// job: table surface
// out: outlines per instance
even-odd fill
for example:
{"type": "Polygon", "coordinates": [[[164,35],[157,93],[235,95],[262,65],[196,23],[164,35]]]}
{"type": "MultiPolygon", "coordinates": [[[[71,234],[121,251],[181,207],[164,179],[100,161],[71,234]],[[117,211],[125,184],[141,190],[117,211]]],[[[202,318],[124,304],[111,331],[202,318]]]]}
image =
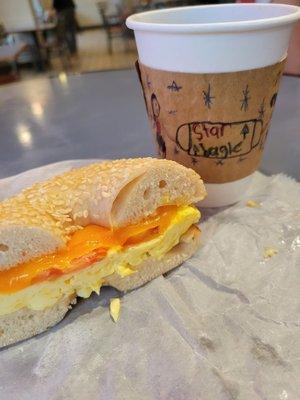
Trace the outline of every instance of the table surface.
{"type": "MultiPolygon", "coordinates": [[[[63,73],[56,78],[41,78],[8,85],[1,88],[0,105],[0,178],[16,174],[22,171],[61,160],[88,158],[119,158],[154,155],[154,148],[138,80],[134,70],[121,70],[119,71],[99,72],[68,76],[63,73]]],[[[273,174],[282,172],[300,180],[300,78],[285,76],[283,79],[276,106],[262,164],[261,171],[267,174],[273,174]]]]}

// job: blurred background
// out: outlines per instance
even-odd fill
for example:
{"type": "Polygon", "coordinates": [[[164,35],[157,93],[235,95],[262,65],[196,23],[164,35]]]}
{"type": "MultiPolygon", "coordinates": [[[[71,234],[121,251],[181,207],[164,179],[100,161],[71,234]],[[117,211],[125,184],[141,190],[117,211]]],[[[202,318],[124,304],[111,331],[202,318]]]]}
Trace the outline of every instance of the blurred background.
{"type": "Polygon", "coordinates": [[[154,9],[189,5],[218,3],[218,1],[172,0],[105,0],[101,1],[93,0],[0,0],[0,84],[8,83],[31,78],[43,74],[54,76],[65,73],[77,73],[106,70],[132,68],[137,57],[133,34],[125,26],[126,17],[132,13],[154,9]]]}
{"type": "MultiPolygon", "coordinates": [[[[48,0],[0,0],[0,84],[5,84],[21,80],[28,79],[43,75],[64,77],[67,73],[80,73],[96,71],[132,68],[137,57],[133,34],[125,25],[126,17],[133,13],[154,9],[192,5],[224,3],[232,1],[196,0],[48,0]]],[[[291,47],[286,68],[286,72],[296,75],[300,75],[300,24],[298,24],[291,41],[291,47]]],[[[300,0],[272,0],[276,2],[300,5],[300,0]]],[[[254,2],[255,0],[236,0],[239,2],[254,2]]],[[[260,2],[268,2],[271,0],[256,0],[260,2]]]]}

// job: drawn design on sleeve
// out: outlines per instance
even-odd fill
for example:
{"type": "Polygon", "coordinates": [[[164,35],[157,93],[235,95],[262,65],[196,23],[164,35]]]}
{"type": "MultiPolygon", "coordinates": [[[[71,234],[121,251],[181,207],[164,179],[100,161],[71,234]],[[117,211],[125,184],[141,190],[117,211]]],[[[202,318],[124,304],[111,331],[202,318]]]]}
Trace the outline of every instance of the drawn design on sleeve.
{"type": "Polygon", "coordinates": [[[244,161],[248,158],[244,157],[239,157],[238,161],[239,163],[244,161]]]}
{"type": "Polygon", "coordinates": [[[249,104],[249,100],[252,98],[249,95],[250,93],[248,84],[247,84],[245,89],[241,92],[243,92],[243,97],[240,101],[241,105],[240,109],[246,111],[248,110],[249,104]]]}
{"type": "Polygon", "coordinates": [[[183,124],[179,126],[176,132],[175,142],[180,149],[195,159],[199,157],[221,160],[233,158],[239,158],[248,154],[255,148],[260,145],[264,135],[263,128],[263,122],[260,118],[234,122],[226,122],[198,121],[183,124]]]}
{"type": "Polygon", "coordinates": [[[151,103],[152,117],[154,122],[154,126],[156,134],[156,140],[158,147],[159,153],[162,158],[166,158],[166,145],[162,135],[162,130],[161,123],[159,119],[160,113],[161,108],[155,93],[152,93],[151,98],[151,103]]]}
{"type": "Polygon", "coordinates": [[[264,118],[265,110],[265,98],[264,98],[260,105],[258,112],[259,116],[259,119],[263,119],[264,118]]]}
{"type": "Polygon", "coordinates": [[[148,75],[147,74],[146,79],[148,89],[152,88],[151,87],[151,82],[148,75]]]}
{"type": "Polygon", "coordinates": [[[270,101],[270,106],[272,109],[275,105],[277,98],[277,93],[278,92],[274,93],[270,101]]]}
{"type": "Polygon", "coordinates": [[[222,165],[220,166],[224,165],[224,161],[221,159],[216,161],[215,162],[216,165],[222,165]]]}
{"type": "Polygon", "coordinates": [[[246,138],[248,134],[249,136],[250,131],[247,123],[245,123],[240,133],[245,141],[246,138]]]}
{"type": "Polygon", "coordinates": [[[207,89],[206,91],[204,90],[202,91],[203,95],[203,99],[204,103],[205,106],[210,109],[213,103],[213,99],[215,99],[215,96],[212,95],[211,89],[211,85],[209,84],[207,89]]]}
{"type": "Polygon", "coordinates": [[[259,149],[262,151],[264,148],[268,135],[269,131],[269,127],[270,123],[268,124],[267,125],[264,130],[264,136],[263,136],[261,141],[260,144],[259,149]]]}
{"type": "Polygon", "coordinates": [[[177,114],[177,110],[169,110],[168,113],[170,115],[176,115],[177,114]]]}
{"type": "Polygon", "coordinates": [[[171,85],[168,85],[167,88],[168,89],[173,92],[179,92],[182,88],[182,86],[177,85],[177,83],[173,80],[171,85]]]}
{"type": "Polygon", "coordinates": [[[191,160],[193,165],[197,164],[197,162],[198,162],[196,158],[192,157],[191,160]]]}

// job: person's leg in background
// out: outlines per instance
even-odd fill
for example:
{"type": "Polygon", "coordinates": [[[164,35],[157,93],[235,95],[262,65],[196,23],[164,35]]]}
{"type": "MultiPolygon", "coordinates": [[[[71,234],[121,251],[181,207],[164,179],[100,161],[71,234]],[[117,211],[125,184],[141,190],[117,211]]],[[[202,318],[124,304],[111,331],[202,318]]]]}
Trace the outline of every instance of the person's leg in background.
{"type": "Polygon", "coordinates": [[[65,10],[61,10],[57,12],[57,36],[60,47],[65,48],[63,47],[67,47],[66,32],[66,23],[65,10]]]}
{"type": "Polygon", "coordinates": [[[64,10],[65,14],[66,32],[66,41],[71,54],[76,54],[77,52],[77,44],[76,35],[77,27],[76,23],[75,12],[73,8],[68,9],[64,10]]]}
{"type": "Polygon", "coordinates": [[[67,47],[71,54],[76,54],[77,50],[76,30],[77,30],[75,15],[75,12],[73,8],[69,8],[61,10],[57,13],[57,28],[58,36],[60,43],[64,43],[67,47]]]}

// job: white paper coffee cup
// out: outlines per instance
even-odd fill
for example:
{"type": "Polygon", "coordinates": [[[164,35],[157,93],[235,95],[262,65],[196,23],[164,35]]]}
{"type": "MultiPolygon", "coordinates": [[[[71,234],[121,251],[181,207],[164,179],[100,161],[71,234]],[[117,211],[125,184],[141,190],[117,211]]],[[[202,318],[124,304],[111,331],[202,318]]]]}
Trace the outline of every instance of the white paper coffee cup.
{"type": "MultiPolygon", "coordinates": [[[[294,23],[300,19],[300,8],[295,6],[276,4],[228,4],[219,5],[188,7],[151,11],[133,15],[127,19],[127,26],[134,30],[140,63],[145,66],[156,70],[194,74],[209,74],[228,73],[252,70],[274,65],[286,57],[290,35],[294,23]]],[[[240,200],[244,195],[251,181],[251,175],[233,181],[220,183],[206,183],[208,194],[202,205],[210,207],[217,207],[231,204],[240,200]]]]}

